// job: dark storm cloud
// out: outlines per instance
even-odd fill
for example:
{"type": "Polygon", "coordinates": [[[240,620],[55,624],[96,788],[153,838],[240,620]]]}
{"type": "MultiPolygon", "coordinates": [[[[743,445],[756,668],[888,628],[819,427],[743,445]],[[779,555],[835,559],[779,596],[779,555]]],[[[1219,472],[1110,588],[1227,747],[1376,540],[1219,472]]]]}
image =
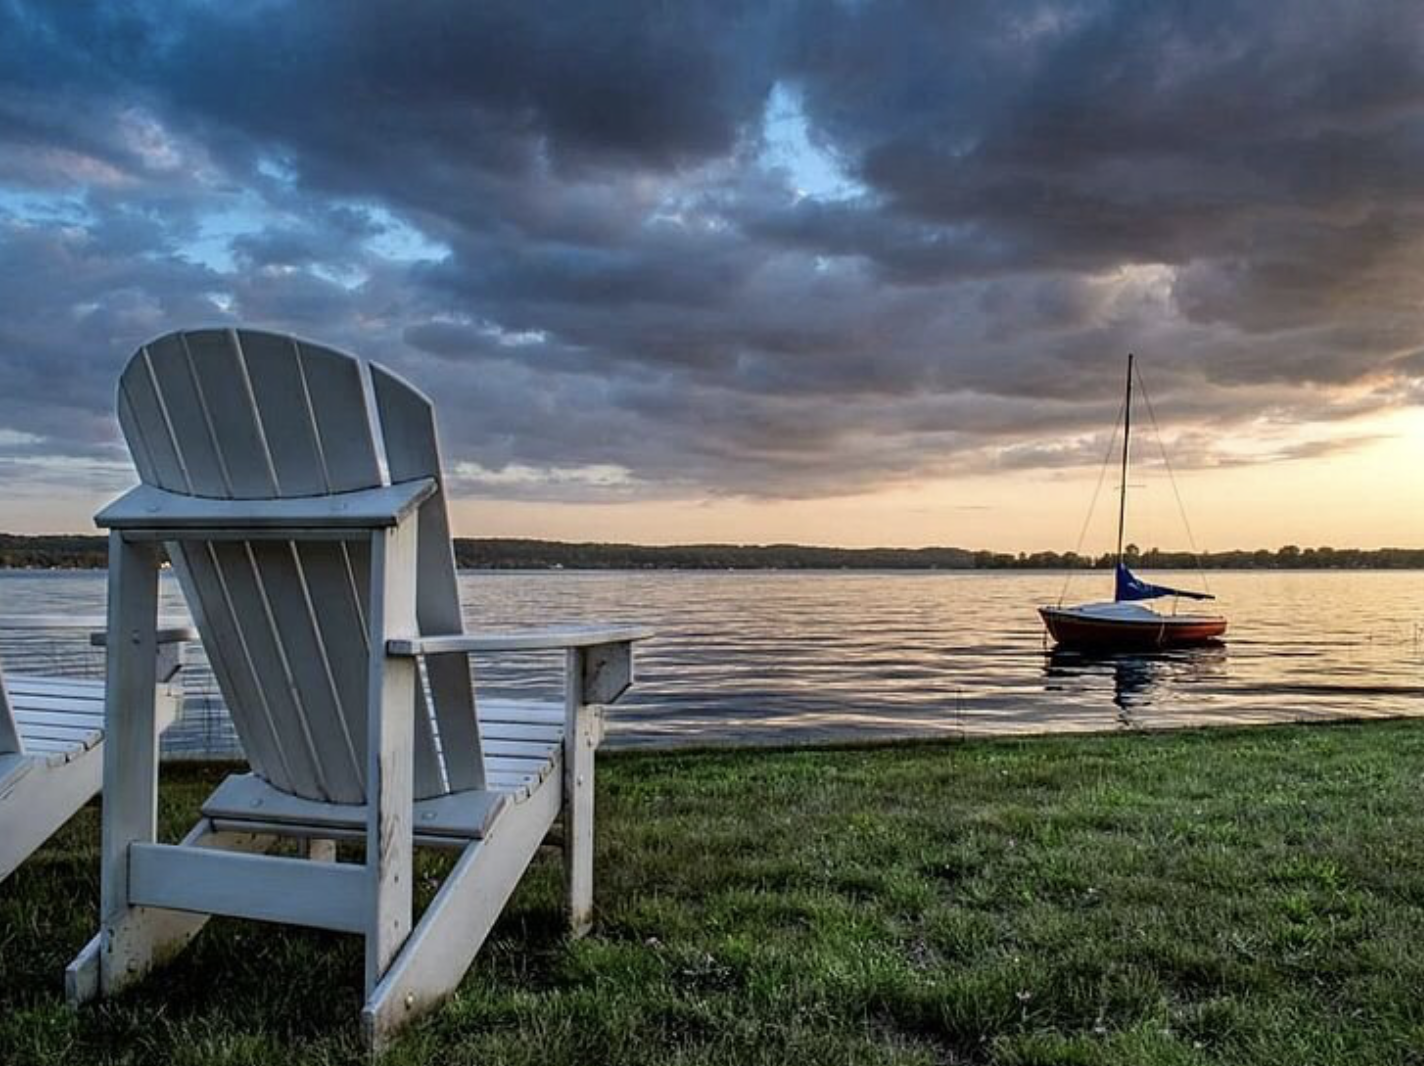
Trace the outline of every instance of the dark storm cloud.
{"type": "Polygon", "coordinates": [[[813,497],[963,470],[1051,468],[1095,463],[1116,408],[1123,352],[1144,352],[1159,408],[1182,427],[1182,464],[1221,466],[1244,454],[1221,444],[1250,424],[1298,427],[1297,440],[1257,450],[1262,462],[1310,456],[1364,437],[1312,433],[1309,428],[1421,402],[1424,317],[1412,271],[1424,258],[1424,19],[1408,4],[867,3],[518,5],[478,4],[39,5],[0,0],[0,482],[47,455],[106,484],[120,459],[110,414],[113,378],[135,344],[174,325],[242,320],[316,336],[389,362],[434,393],[461,491],[561,499],[625,499],[712,493],[813,497]],[[779,150],[774,101],[797,109],[796,144],[779,150]]]}

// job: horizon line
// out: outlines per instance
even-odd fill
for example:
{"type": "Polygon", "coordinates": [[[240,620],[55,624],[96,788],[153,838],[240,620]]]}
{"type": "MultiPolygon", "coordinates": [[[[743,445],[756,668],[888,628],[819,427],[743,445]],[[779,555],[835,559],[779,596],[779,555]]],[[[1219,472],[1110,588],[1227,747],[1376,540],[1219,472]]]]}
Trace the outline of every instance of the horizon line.
{"type": "MultiPolygon", "coordinates": [[[[451,542],[502,543],[652,550],[726,549],[760,550],[777,549],[849,552],[928,552],[939,551],[1019,557],[1046,555],[1094,559],[1117,554],[1110,549],[1097,552],[1050,548],[1019,549],[973,548],[955,544],[895,545],[838,545],[805,543],[790,541],[697,541],[662,543],[610,540],[567,540],[533,536],[466,536],[452,533],[451,542]]],[[[1311,545],[1288,542],[1275,547],[1262,546],[1209,549],[1146,547],[1135,545],[1138,555],[1183,555],[1201,557],[1238,553],[1280,553],[1289,549],[1302,553],[1394,552],[1424,551],[1424,545],[1383,544],[1371,547],[1359,546],[1311,545]]],[[[108,539],[105,532],[63,533],[19,533],[0,531],[0,537],[34,541],[81,538],[102,541],[108,539]]]]}

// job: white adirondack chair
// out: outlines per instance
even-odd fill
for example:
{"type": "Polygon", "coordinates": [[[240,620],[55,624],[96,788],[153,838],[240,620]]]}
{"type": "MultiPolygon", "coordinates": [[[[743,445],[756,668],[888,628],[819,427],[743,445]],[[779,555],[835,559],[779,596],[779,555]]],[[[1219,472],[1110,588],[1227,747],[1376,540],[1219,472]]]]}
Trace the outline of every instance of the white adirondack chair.
{"type": "Polygon", "coordinates": [[[600,705],[614,701],[632,682],[632,645],[649,631],[621,625],[482,636],[463,633],[433,412],[428,399],[390,371],[313,343],[250,329],[170,333],[139,350],[121,375],[119,418],[143,484],[102,511],[97,523],[110,529],[108,690],[100,934],[69,967],[66,984],[73,1002],[117,992],[179,949],[213,913],[360,933],[366,941],[364,1033],[372,1047],[453,991],[552,825],[559,819],[572,932],[582,934],[592,921],[593,754],[601,738],[600,705]],[[152,664],[158,547],[166,547],[253,772],[229,777],[202,806],[202,819],[179,845],[155,844],[156,767],[152,664]],[[475,700],[469,659],[475,652],[562,649],[564,698],[552,703],[475,700]],[[461,855],[417,925],[412,922],[412,854],[415,844],[457,849],[461,855]],[[283,836],[307,841],[306,859],[265,854],[283,836]],[[340,840],[364,841],[364,863],[332,862],[340,840]]]}
{"type": "MultiPolygon", "coordinates": [[[[104,731],[104,682],[81,678],[11,674],[8,678],[0,671],[0,883],[100,790],[104,731]]],[[[175,680],[180,668],[178,643],[197,636],[190,628],[166,628],[157,634],[155,718],[160,731],[173,721],[179,709],[181,692],[175,680]]],[[[77,624],[71,619],[33,618],[0,622],[0,629],[67,629],[77,624]]],[[[103,632],[93,634],[94,644],[103,644],[103,632]]]]}

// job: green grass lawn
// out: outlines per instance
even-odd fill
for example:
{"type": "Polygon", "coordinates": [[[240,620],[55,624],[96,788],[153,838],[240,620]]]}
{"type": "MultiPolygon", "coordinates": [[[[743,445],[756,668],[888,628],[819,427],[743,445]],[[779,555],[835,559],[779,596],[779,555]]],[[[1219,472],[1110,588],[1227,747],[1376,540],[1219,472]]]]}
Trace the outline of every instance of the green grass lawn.
{"type": "MultiPolygon", "coordinates": [[[[452,1003],[403,1035],[389,1060],[414,1063],[1033,1063],[1424,1063],[1424,721],[925,744],[881,748],[612,755],[600,759],[596,933],[577,943],[562,938],[557,858],[539,858],[452,1003]]],[[[178,961],[117,1000],[73,1014],[62,1006],[61,968],[95,928],[98,810],[88,809],[0,889],[0,1062],[330,1063],[362,1060],[358,1034],[362,955],[358,939],[227,920],[214,922],[178,961]]],[[[171,769],[164,778],[163,823],[176,837],[221,770],[171,769]]]]}

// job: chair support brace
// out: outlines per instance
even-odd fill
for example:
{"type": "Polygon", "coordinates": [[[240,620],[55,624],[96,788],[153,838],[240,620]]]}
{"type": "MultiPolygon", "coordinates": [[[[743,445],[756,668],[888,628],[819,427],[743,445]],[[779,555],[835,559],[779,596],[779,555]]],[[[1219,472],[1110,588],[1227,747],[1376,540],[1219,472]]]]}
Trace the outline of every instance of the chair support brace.
{"type": "Polygon", "coordinates": [[[137,843],[129,846],[130,905],[279,922],[353,933],[366,931],[365,871],[360,865],[310,862],[304,859],[253,855],[202,847],[137,843]]]}

